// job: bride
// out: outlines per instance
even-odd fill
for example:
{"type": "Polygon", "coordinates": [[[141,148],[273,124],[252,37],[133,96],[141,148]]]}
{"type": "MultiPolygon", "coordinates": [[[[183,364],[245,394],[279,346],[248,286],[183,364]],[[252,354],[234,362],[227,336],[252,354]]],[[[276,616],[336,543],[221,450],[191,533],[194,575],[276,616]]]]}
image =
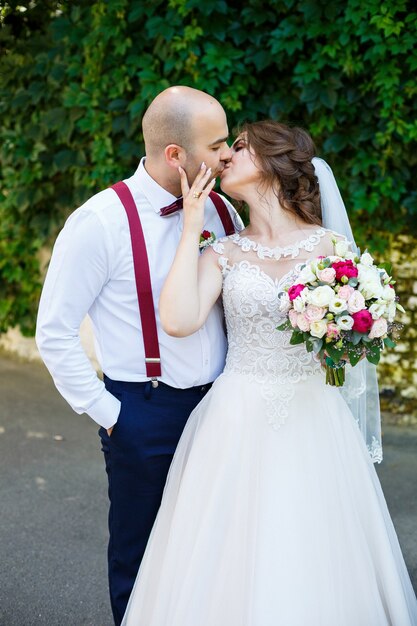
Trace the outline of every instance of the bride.
{"type": "MultiPolygon", "coordinates": [[[[314,158],[314,143],[306,132],[271,121],[248,124],[233,145],[233,155],[221,175],[221,189],[235,199],[249,204],[251,224],[241,233],[216,241],[198,257],[204,202],[214,183],[204,165],[190,188],[184,171],[180,171],[184,201],[184,232],[159,304],[163,326],[169,334],[182,337],[201,330],[210,309],[222,292],[229,344],[225,370],[191,415],[171,466],[161,506],[123,621],[124,626],[404,626],[417,625],[417,603],[369,451],[380,461],[378,436],[373,436],[368,449],[348,404],[336,387],[326,386],[320,363],[302,346],[289,345],[290,332],[276,331],[285,314],[280,311],[280,293],[293,281],[305,260],[334,253],[332,240],[340,236],[322,226],[327,180],[334,180],[325,163],[314,158]]],[[[345,214],[342,201],[330,207],[330,218],[323,221],[330,225],[333,211],[338,213],[342,225],[345,214]]],[[[349,234],[348,222],[341,234],[349,234]]]]}

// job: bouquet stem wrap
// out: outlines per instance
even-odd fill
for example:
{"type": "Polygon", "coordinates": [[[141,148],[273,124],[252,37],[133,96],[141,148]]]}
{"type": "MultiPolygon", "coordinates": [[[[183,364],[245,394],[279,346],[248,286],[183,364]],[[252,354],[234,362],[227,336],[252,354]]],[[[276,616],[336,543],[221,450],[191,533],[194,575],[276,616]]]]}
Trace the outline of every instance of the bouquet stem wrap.
{"type": "Polygon", "coordinates": [[[326,383],[332,386],[341,387],[345,384],[345,361],[337,364],[333,362],[331,365],[326,362],[325,368],[326,374],[326,383]]]}

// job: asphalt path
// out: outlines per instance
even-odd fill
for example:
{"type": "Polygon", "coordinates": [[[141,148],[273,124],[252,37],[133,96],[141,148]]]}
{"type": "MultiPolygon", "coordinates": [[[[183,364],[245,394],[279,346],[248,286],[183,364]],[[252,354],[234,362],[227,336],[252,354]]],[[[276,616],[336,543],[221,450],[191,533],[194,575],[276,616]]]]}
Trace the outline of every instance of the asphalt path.
{"type": "MultiPolygon", "coordinates": [[[[86,415],[76,416],[57,392],[45,368],[40,363],[20,363],[12,359],[0,357],[0,626],[113,626],[107,591],[106,549],[107,543],[107,483],[96,425],[86,415]]],[[[417,590],[417,429],[386,425],[384,429],[384,461],[377,469],[415,588],[417,590]]]]}

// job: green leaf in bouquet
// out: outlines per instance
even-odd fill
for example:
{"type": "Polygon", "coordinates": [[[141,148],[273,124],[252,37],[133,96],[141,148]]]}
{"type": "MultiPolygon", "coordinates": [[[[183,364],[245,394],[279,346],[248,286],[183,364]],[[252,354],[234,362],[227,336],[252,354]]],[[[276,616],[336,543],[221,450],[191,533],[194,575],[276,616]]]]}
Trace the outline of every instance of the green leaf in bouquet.
{"type": "Polygon", "coordinates": [[[313,348],[314,346],[313,342],[311,338],[308,338],[306,342],[306,348],[307,352],[313,352],[313,348]]]}
{"type": "Polygon", "coordinates": [[[289,320],[287,320],[280,325],[276,327],[276,330],[284,331],[289,329],[292,328],[291,324],[289,320]]]}
{"type": "Polygon", "coordinates": [[[323,339],[319,338],[315,338],[313,342],[313,351],[315,354],[319,354],[322,349],[323,345],[323,339]]]}
{"type": "Polygon", "coordinates": [[[391,339],[392,338],[386,337],[383,341],[386,347],[390,348],[394,348],[396,345],[396,343],[391,339]]]}
{"type": "Polygon", "coordinates": [[[361,341],[364,335],[363,334],[356,331],[353,331],[351,340],[354,346],[357,346],[361,341]]]}
{"type": "Polygon", "coordinates": [[[348,280],[348,285],[354,288],[355,287],[360,283],[356,277],[353,277],[348,280]]]}
{"type": "Polygon", "coordinates": [[[369,348],[369,350],[366,355],[367,360],[371,363],[375,365],[379,364],[380,358],[380,347],[378,346],[373,346],[369,348]]]}
{"type": "Polygon", "coordinates": [[[297,345],[302,343],[305,341],[304,337],[304,333],[301,332],[297,330],[293,330],[292,336],[291,336],[290,340],[290,344],[293,345],[297,345]]]}
{"type": "Polygon", "coordinates": [[[342,348],[340,349],[335,347],[335,344],[327,344],[326,347],[326,351],[333,361],[337,364],[340,360],[342,357],[344,353],[344,349],[342,348]]]}
{"type": "Polygon", "coordinates": [[[350,364],[354,366],[360,361],[362,354],[363,354],[361,350],[352,346],[353,347],[349,347],[348,351],[347,351],[350,364]]]}
{"type": "Polygon", "coordinates": [[[402,305],[400,305],[397,301],[396,303],[396,309],[403,313],[405,313],[405,310],[402,305]]]}

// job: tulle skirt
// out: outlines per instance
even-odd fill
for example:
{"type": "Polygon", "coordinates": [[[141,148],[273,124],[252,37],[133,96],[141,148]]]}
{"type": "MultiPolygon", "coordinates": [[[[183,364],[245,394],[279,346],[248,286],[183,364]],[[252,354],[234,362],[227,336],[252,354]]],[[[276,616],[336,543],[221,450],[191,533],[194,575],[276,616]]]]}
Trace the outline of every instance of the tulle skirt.
{"type": "Polygon", "coordinates": [[[122,626],[417,626],[417,603],[377,476],[361,435],[352,415],[337,389],[325,385],[321,373],[297,384],[285,424],[275,431],[268,422],[266,402],[257,383],[238,373],[223,373],[190,417],[170,469],[161,507],[130,600],[122,626]]]}

